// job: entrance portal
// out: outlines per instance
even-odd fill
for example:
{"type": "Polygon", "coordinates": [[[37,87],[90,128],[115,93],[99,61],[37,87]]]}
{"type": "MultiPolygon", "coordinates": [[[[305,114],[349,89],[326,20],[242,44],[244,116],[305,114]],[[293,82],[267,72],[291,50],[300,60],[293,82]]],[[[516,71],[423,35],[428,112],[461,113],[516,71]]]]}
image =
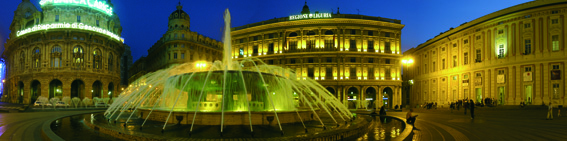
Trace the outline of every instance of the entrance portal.
{"type": "Polygon", "coordinates": [[[366,98],[365,100],[367,101],[366,105],[367,103],[367,108],[372,109],[370,108],[375,108],[376,94],[376,90],[372,87],[370,87],[366,89],[366,98]]]}
{"type": "Polygon", "coordinates": [[[41,86],[40,82],[36,80],[34,80],[31,85],[31,101],[29,102],[33,103],[37,100],[38,96],[42,95],[41,94],[40,90],[41,86]]]}
{"type": "Polygon", "coordinates": [[[383,105],[387,108],[392,108],[393,104],[392,106],[393,102],[392,104],[393,98],[393,90],[389,87],[387,87],[385,88],[384,89],[382,93],[383,93],[383,98],[382,96],[383,101],[383,105]]]}
{"type": "Polygon", "coordinates": [[[525,89],[524,93],[525,97],[524,96],[525,100],[524,101],[528,104],[532,104],[532,99],[533,101],[532,96],[532,85],[525,85],[525,89]]]}
{"type": "Polygon", "coordinates": [[[482,88],[476,88],[476,101],[474,102],[482,102],[482,88]]]}
{"type": "Polygon", "coordinates": [[[505,87],[500,87],[498,88],[499,90],[499,97],[498,102],[500,105],[504,105],[505,101],[505,94],[504,96],[505,92],[505,88],[504,90],[505,87]]]}

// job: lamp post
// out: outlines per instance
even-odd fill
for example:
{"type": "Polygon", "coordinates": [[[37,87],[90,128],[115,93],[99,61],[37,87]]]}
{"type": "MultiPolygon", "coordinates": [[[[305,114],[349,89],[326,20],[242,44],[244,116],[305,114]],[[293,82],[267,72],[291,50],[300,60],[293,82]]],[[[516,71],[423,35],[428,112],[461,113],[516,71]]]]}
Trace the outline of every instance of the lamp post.
{"type": "MultiPolygon", "coordinates": [[[[413,64],[413,62],[414,62],[412,58],[404,58],[406,59],[402,59],[402,80],[405,81],[401,84],[406,85],[402,87],[405,88],[406,94],[406,99],[408,102],[405,103],[409,103],[409,98],[411,89],[411,85],[413,85],[413,80],[404,80],[404,78],[406,79],[410,78],[407,76],[410,74],[405,74],[407,73],[403,70],[403,66],[406,65],[406,69],[410,70],[409,69],[409,65],[413,64]],[[404,76],[406,77],[403,77],[404,76]]],[[[403,95],[402,98],[402,105],[406,104],[403,102],[403,95]]]]}

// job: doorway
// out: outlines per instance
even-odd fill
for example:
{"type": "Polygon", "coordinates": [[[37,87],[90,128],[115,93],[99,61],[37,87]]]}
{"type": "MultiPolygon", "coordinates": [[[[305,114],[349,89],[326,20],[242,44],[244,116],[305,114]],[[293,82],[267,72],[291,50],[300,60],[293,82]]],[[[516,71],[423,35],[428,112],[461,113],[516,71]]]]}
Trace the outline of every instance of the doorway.
{"type": "Polygon", "coordinates": [[[505,94],[504,96],[505,92],[505,88],[504,90],[505,87],[498,87],[499,94],[499,98],[498,101],[499,105],[504,105],[505,101],[505,94]]]}
{"type": "Polygon", "coordinates": [[[482,102],[482,88],[476,88],[475,92],[476,90],[476,101],[474,102],[482,102]]]}
{"type": "Polygon", "coordinates": [[[530,85],[525,85],[524,96],[525,94],[525,102],[528,104],[532,104],[532,99],[533,101],[532,96],[532,87],[534,86],[530,85]]]}

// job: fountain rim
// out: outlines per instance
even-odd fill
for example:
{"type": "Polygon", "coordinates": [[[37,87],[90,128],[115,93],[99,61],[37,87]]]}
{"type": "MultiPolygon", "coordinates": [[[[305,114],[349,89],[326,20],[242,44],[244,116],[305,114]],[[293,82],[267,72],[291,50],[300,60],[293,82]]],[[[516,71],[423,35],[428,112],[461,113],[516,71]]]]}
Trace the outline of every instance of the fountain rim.
{"type": "MultiPolygon", "coordinates": [[[[309,112],[313,111],[309,109],[305,108],[297,108],[297,110],[276,110],[276,112],[281,113],[302,112],[309,112]]],[[[212,114],[216,113],[220,114],[224,112],[220,111],[211,111],[201,110],[196,112],[201,113],[205,113],[212,114]]],[[[224,111],[225,115],[227,113],[231,113],[248,114],[248,111],[224,111]]],[[[272,110],[268,110],[270,111],[249,111],[252,113],[272,113],[272,115],[274,111],[272,110]]],[[[195,111],[196,110],[186,111],[177,111],[173,110],[173,113],[194,113],[195,111]]],[[[168,109],[160,109],[156,108],[152,110],[155,111],[166,112],[170,112],[172,110],[168,109]]],[[[151,111],[152,109],[153,108],[149,108],[141,107],[137,109],[143,111],[151,111]]],[[[312,109],[317,111],[321,109],[319,108],[314,108],[315,109],[312,109]]]]}

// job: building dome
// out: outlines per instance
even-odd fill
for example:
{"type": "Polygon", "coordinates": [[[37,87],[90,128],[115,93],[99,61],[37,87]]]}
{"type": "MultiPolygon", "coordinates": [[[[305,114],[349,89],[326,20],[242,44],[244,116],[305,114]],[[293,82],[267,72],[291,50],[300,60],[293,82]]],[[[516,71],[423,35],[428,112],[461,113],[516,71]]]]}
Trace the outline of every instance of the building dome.
{"type": "Polygon", "coordinates": [[[182,6],[180,5],[178,5],[177,8],[177,10],[176,10],[170,14],[169,19],[170,20],[178,19],[189,20],[189,17],[187,13],[182,10],[182,6]]]}
{"type": "Polygon", "coordinates": [[[31,0],[22,0],[22,3],[19,4],[17,9],[15,13],[16,15],[14,16],[24,16],[31,17],[30,13],[31,14],[32,14],[37,11],[38,11],[36,7],[29,1],[31,0]]]}
{"type": "Polygon", "coordinates": [[[306,4],[308,2],[305,2],[305,4],[303,8],[301,12],[303,14],[309,14],[310,12],[309,8],[306,4]]]}
{"type": "Polygon", "coordinates": [[[180,3],[179,3],[176,10],[169,16],[168,29],[172,30],[175,29],[188,30],[190,26],[190,19],[188,14],[182,10],[182,7],[180,3]]]}

